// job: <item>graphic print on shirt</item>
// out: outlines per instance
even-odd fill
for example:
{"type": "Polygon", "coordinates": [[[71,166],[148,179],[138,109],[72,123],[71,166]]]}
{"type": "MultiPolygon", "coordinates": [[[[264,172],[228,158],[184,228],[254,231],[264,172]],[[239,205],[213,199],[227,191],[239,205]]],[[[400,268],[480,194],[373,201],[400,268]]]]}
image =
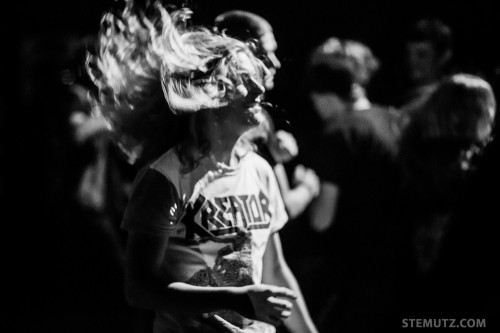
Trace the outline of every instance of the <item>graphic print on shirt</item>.
{"type": "Polygon", "coordinates": [[[238,195],[233,195],[225,197],[216,197],[209,200],[200,194],[196,201],[187,208],[185,219],[186,223],[186,238],[193,239],[196,235],[200,237],[207,237],[227,235],[236,233],[238,230],[243,229],[248,231],[258,229],[264,229],[269,228],[272,215],[269,208],[270,203],[268,197],[260,190],[258,195],[254,194],[238,195]]]}
{"type": "MultiPolygon", "coordinates": [[[[136,186],[135,205],[131,206],[127,220],[129,229],[158,233],[167,231],[170,238],[164,262],[166,282],[176,281],[198,286],[231,287],[250,285],[261,282],[263,265],[262,260],[270,235],[281,228],[286,221],[286,213],[279,196],[279,189],[269,166],[256,155],[250,154],[245,157],[236,168],[229,170],[212,170],[210,163],[201,164],[189,173],[179,175],[180,162],[174,151],[170,151],[149,167],[147,177],[141,178],[140,186],[136,186]],[[143,195],[143,189],[148,189],[147,194],[155,194],[150,196],[143,195]]],[[[172,316],[167,312],[159,312],[155,323],[167,331],[172,327],[181,327],[185,332],[193,330],[211,332],[275,332],[274,327],[266,323],[247,318],[233,311],[218,311],[190,316],[172,316]]]]}
{"type": "MultiPolygon", "coordinates": [[[[213,267],[204,269],[197,272],[186,282],[190,285],[219,287],[226,286],[242,286],[254,284],[253,277],[252,252],[251,233],[240,230],[235,236],[224,240],[229,244],[219,250],[213,267]]],[[[223,324],[219,319],[220,318],[227,322],[240,328],[247,326],[253,321],[248,319],[233,311],[225,310],[204,314],[204,317],[217,325],[223,324]]]]}
{"type": "MultiPolygon", "coordinates": [[[[212,267],[202,269],[193,274],[186,282],[193,285],[218,287],[227,286],[242,286],[254,284],[254,272],[252,246],[252,231],[262,229],[270,228],[272,217],[268,196],[260,189],[252,193],[240,195],[233,195],[207,198],[201,192],[193,203],[189,204],[183,219],[186,229],[186,239],[203,239],[208,242],[222,243],[227,244],[218,251],[212,267]]],[[[261,324],[245,317],[234,311],[223,310],[204,314],[204,319],[222,331],[226,331],[229,326],[234,327],[230,331],[242,329],[251,325],[259,325],[261,324]]]]}

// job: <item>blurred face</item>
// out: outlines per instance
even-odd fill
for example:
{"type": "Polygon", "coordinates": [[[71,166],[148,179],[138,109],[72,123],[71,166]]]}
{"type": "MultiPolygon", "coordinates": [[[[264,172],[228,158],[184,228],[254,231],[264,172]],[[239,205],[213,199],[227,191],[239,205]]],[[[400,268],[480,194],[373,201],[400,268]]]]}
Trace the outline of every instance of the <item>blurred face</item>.
{"type": "Polygon", "coordinates": [[[493,125],[495,117],[496,112],[495,107],[491,106],[488,109],[488,117],[483,117],[483,118],[479,120],[478,124],[477,135],[478,140],[482,142],[487,141],[490,137],[492,133],[493,129],[493,125]]]}
{"type": "Polygon", "coordinates": [[[411,42],[407,44],[406,51],[406,60],[408,73],[408,76],[412,83],[417,84],[424,84],[429,83],[437,79],[440,70],[439,61],[434,48],[430,42],[411,42]]]}
{"type": "Polygon", "coordinates": [[[269,70],[270,70],[271,74],[265,83],[265,89],[269,90],[273,89],[274,85],[274,77],[277,71],[277,70],[281,68],[281,64],[277,57],[275,53],[277,49],[277,43],[273,34],[270,30],[263,35],[261,37],[259,41],[260,45],[259,46],[260,48],[257,55],[263,62],[269,70]]]}
{"type": "Polygon", "coordinates": [[[370,73],[367,67],[368,66],[362,66],[364,65],[356,61],[355,65],[355,69],[356,79],[359,85],[363,86],[367,85],[370,79],[370,73]]]}
{"type": "Polygon", "coordinates": [[[244,127],[250,128],[259,124],[263,118],[261,105],[263,94],[266,91],[262,84],[262,74],[260,69],[256,67],[255,62],[250,59],[249,55],[243,52],[239,52],[237,56],[238,68],[238,72],[241,76],[241,80],[236,87],[236,94],[232,101],[230,102],[227,114],[228,120],[234,122],[235,125],[240,124],[244,127]]]}
{"type": "Polygon", "coordinates": [[[471,133],[471,138],[469,146],[461,151],[460,159],[460,163],[461,169],[465,171],[469,169],[472,161],[473,157],[481,152],[492,137],[493,125],[495,113],[495,108],[491,106],[488,110],[488,115],[479,119],[475,127],[475,133],[471,133]]]}

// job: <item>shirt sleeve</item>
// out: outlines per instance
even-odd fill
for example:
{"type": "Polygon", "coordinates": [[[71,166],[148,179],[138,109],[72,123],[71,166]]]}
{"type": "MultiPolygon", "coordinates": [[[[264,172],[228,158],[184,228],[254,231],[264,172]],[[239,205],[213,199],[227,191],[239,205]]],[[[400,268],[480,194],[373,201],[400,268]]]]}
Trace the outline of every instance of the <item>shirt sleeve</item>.
{"type": "Polygon", "coordinates": [[[122,224],[122,228],[128,231],[137,231],[156,234],[166,232],[172,234],[175,232],[179,218],[182,205],[174,185],[166,176],[154,169],[147,168],[139,174],[135,183],[133,191],[125,212],[122,224]]]}
{"type": "Polygon", "coordinates": [[[287,222],[289,218],[288,217],[276,177],[271,167],[269,167],[269,194],[270,206],[274,208],[273,214],[271,222],[271,229],[273,233],[279,231],[287,222]]]}

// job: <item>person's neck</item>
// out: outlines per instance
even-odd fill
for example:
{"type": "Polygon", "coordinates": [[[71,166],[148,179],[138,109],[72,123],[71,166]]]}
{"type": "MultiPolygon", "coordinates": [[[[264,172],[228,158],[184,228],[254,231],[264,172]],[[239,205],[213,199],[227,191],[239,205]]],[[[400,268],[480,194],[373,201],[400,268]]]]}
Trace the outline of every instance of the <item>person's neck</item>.
{"type": "Polygon", "coordinates": [[[239,133],[235,127],[234,124],[226,122],[220,122],[215,119],[209,122],[205,129],[207,134],[206,138],[208,141],[210,149],[209,154],[210,157],[214,163],[222,163],[228,166],[233,166],[238,163],[238,159],[235,153],[236,144],[242,133],[239,133]]]}

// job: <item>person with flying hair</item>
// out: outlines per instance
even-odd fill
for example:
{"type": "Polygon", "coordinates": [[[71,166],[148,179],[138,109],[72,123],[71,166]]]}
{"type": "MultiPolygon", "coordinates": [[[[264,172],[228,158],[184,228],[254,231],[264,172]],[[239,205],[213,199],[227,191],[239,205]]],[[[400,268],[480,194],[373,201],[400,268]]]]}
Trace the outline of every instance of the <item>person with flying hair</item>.
{"type": "Polygon", "coordinates": [[[117,138],[124,149],[136,157],[156,145],[166,149],[161,155],[148,158],[138,174],[122,225],[128,232],[126,271],[126,291],[130,304],[156,311],[154,332],[272,332],[283,322],[293,332],[315,332],[298,285],[283,256],[278,232],[288,220],[272,169],[261,157],[247,149],[239,149],[236,143],[242,134],[259,124],[261,117],[261,101],[268,70],[243,42],[211,31],[204,27],[189,27],[190,10],[185,8],[169,12],[158,3],[152,14],[141,14],[129,4],[120,14],[107,14],[103,17],[98,55],[89,57],[88,68],[101,94],[97,102],[117,134],[117,138]],[[152,135],[144,124],[154,124],[169,138],[163,141],[152,135]],[[167,103],[162,104],[156,98],[160,91],[167,103]],[[162,113],[173,113],[172,121],[162,113]]]}

